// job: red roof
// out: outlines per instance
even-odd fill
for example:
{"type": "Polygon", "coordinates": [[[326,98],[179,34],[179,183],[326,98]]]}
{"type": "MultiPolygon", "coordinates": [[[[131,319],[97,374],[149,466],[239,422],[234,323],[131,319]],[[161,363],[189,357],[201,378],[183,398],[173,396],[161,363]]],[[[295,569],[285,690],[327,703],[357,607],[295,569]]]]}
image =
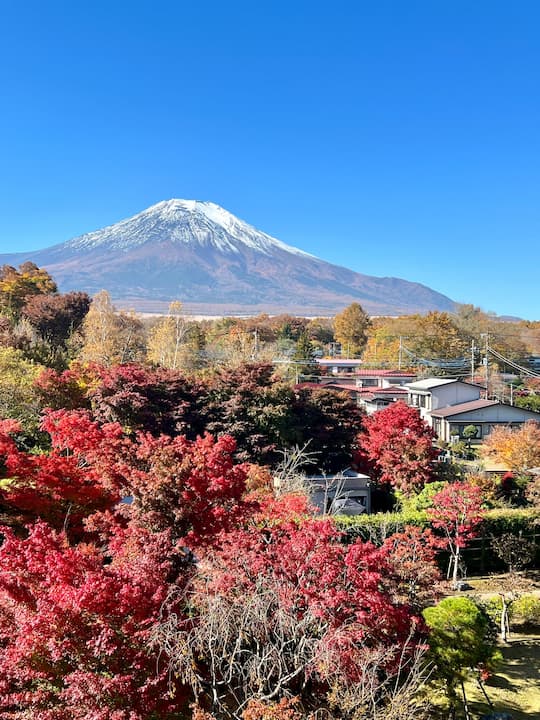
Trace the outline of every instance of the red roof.
{"type": "Polygon", "coordinates": [[[370,388],[370,391],[376,394],[385,394],[394,395],[398,394],[407,395],[408,393],[407,389],[401,386],[389,386],[391,387],[379,388],[370,388]]]}
{"type": "Polygon", "coordinates": [[[355,385],[350,385],[339,383],[327,383],[307,382],[303,382],[295,385],[295,389],[328,389],[342,391],[346,392],[355,391],[355,392],[361,390],[361,388],[359,388],[355,385]]]}

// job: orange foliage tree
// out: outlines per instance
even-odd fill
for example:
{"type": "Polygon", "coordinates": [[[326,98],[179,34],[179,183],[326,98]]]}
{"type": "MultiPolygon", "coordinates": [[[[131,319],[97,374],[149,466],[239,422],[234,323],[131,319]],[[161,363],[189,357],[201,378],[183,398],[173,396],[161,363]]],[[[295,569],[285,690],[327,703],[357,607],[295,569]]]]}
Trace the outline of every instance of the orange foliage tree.
{"type": "Polygon", "coordinates": [[[516,430],[506,427],[495,428],[485,440],[482,450],[484,457],[493,459],[504,464],[510,469],[520,472],[540,466],[540,424],[535,421],[528,421],[520,429],[516,430]]]}

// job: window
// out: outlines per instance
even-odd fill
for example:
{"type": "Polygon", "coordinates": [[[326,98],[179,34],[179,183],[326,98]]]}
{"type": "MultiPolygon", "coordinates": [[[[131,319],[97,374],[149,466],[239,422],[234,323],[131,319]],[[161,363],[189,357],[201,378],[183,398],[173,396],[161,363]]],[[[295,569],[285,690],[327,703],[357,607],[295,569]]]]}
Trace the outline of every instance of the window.
{"type": "Polygon", "coordinates": [[[466,423],[462,424],[460,423],[457,427],[459,434],[460,438],[464,439],[464,432],[465,428],[472,427],[474,426],[476,429],[476,434],[470,439],[480,439],[482,436],[482,425],[471,423],[466,423]]]}

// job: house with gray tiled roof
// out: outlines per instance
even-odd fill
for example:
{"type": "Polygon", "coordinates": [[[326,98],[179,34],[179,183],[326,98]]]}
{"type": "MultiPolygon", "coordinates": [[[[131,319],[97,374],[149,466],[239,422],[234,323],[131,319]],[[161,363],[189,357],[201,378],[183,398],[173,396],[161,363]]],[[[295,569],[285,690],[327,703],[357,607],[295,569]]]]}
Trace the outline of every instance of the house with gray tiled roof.
{"type": "Polygon", "coordinates": [[[540,413],[480,397],[486,393],[482,386],[460,380],[440,378],[428,378],[407,385],[409,405],[417,407],[422,417],[434,430],[441,441],[450,442],[455,438],[463,438],[463,431],[468,426],[474,426],[477,432],[472,442],[481,442],[494,428],[502,425],[517,428],[529,420],[540,421],[540,413]]]}
{"type": "Polygon", "coordinates": [[[436,378],[428,378],[407,384],[408,396],[408,404],[419,409],[420,415],[428,424],[432,425],[432,411],[466,402],[478,400],[485,391],[482,386],[465,382],[458,379],[436,378]]]}
{"type": "Polygon", "coordinates": [[[518,428],[524,423],[531,420],[540,422],[540,413],[515,406],[507,405],[495,400],[480,399],[437,409],[431,411],[432,426],[439,438],[446,442],[451,442],[454,437],[463,438],[464,427],[473,426],[477,429],[473,442],[480,442],[495,428],[499,426],[518,428]]]}

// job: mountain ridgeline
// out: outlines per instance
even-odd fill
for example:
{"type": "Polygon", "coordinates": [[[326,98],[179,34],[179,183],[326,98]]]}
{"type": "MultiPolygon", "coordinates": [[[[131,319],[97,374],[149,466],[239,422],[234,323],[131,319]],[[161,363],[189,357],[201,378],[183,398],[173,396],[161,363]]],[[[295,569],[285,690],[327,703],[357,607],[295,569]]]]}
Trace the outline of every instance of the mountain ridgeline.
{"type": "Polygon", "coordinates": [[[28,259],[47,269],[63,291],[82,290],[92,294],[107,288],[117,305],[134,307],[138,311],[163,311],[170,301],[179,299],[197,312],[212,314],[230,313],[285,312],[306,315],[331,315],[353,302],[358,302],[372,315],[399,315],[433,310],[452,311],[455,305],[449,298],[423,285],[396,278],[368,276],[327,262],[282,242],[246,223],[212,202],[173,199],[161,202],[126,220],[39,251],[0,256],[0,264],[18,265],[28,259]]]}

